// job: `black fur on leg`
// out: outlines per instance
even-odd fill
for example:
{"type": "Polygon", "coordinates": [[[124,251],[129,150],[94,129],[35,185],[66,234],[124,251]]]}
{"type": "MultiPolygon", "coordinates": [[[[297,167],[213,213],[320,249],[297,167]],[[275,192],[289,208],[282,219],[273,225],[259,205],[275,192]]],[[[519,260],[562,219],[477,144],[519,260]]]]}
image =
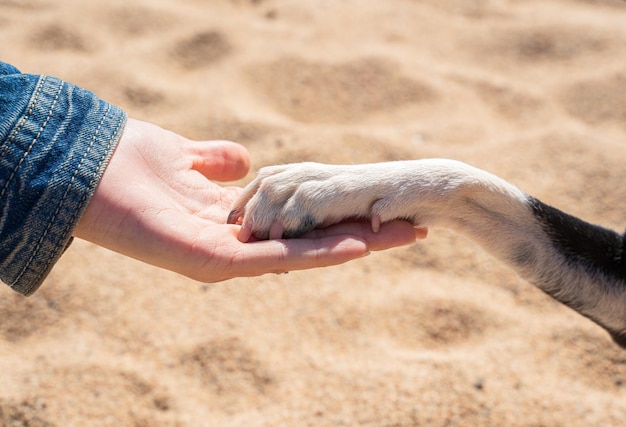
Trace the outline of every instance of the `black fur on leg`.
{"type": "Polygon", "coordinates": [[[588,223],[580,219],[560,211],[530,196],[529,202],[535,216],[543,225],[543,229],[551,239],[554,245],[564,256],[568,260],[584,268],[591,273],[599,272],[626,287],[626,235],[621,235],[609,229],[588,223]]]}

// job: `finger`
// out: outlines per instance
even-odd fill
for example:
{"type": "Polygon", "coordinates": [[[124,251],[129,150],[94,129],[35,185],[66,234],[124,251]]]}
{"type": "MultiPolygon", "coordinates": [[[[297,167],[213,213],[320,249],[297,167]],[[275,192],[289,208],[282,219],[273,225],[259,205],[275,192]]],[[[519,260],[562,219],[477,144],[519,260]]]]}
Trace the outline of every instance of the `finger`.
{"type": "Polygon", "coordinates": [[[416,239],[424,239],[427,237],[428,233],[428,228],[424,227],[418,227],[416,228],[415,229],[416,235],[416,239]]]}
{"type": "Polygon", "coordinates": [[[190,141],[184,148],[190,153],[194,155],[193,169],[201,173],[209,179],[220,181],[233,181],[245,177],[249,171],[251,162],[249,153],[247,149],[241,145],[230,141],[190,141]]]}
{"type": "Polygon", "coordinates": [[[368,244],[364,241],[354,236],[346,235],[341,235],[312,239],[265,240],[244,244],[241,250],[241,259],[247,259],[245,266],[246,275],[254,276],[270,272],[279,273],[298,270],[309,269],[341,264],[354,259],[360,258],[369,253],[368,244]]]}
{"type": "Polygon", "coordinates": [[[368,244],[369,250],[376,251],[387,249],[393,247],[406,245],[414,243],[416,239],[422,239],[426,237],[427,233],[427,229],[423,228],[415,228],[411,223],[404,221],[396,220],[381,224],[379,232],[373,232],[369,222],[356,222],[342,223],[322,229],[316,229],[304,235],[303,238],[320,238],[332,236],[351,235],[363,240],[368,244]]]}

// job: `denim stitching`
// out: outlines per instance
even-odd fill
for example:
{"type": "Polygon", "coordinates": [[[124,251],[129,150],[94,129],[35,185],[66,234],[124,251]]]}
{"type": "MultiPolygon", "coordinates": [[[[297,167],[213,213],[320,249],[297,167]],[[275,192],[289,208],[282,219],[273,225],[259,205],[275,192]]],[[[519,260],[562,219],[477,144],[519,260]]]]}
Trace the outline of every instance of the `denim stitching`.
{"type": "MultiPolygon", "coordinates": [[[[89,145],[74,172],[68,184],[65,192],[54,213],[52,218],[38,242],[33,252],[15,281],[18,282],[24,274],[37,254],[43,242],[54,222],[59,212],[80,169],[89,152],[90,152],[105,121],[108,116],[111,109],[111,105],[107,105],[107,109],[100,122],[93,136],[89,145]]],[[[66,234],[74,222],[80,209],[86,201],[88,195],[86,191],[79,204],[79,208],[76,209],[68,225],[63,232],[63,236],[66,234]]],[[[91,178],[90,185],[91,187],[104,159],[101,159],[91,178]]],[[[41,271],[46,271],[53,260],[55,256],[50,256],[44,267],[41,271]]],[[[58,241],[53,251],[53,255],[57,252],[61,242],[58,241]]],[[[106,149],[110,151],[111,142],[115,139],[115,133],[113,138],[110,139],[106,149]]],[[[26,290],[26,294],[30,293],[33,287],[31,286],[26,290]]],[[[118,131],[121,123],[116,127],[116,132],[118,131]]],[[[38,284],[39,280],[34,283],[38,284]]]]}
{"type": "MultiPolygon", "coordinates": [[[[112,156],[111,147],[117,139],[120,129],[125,122],[125,119],[120,119],[106,146],[106,156],[101,157],[91,177],[88,187],[90,189],[96,184],[97,178],[104,163],[112,156]]],[[[63,235],[67,234],[75,223],[79,214],[90,195],[90,191],[85,191],[79,203],[65,229],[63,235]]],[[[58,242],[55,248],[55,252],[60,247],[61,242],[58,242]]]]}
{"type": "MultiPolygon", "coordinates": [[[[104,162],[110,158],[112,154],[111,147],[116,140],[119,133],[120,129],[125,122],[122,118],[118,123],[112,135],[107,144],[105,152],[107,153],[105,156],[101,157],[91,177],[88,188],[92,188],[96,181],[104,162]]],[[[64,233],[68,233],[67,232],[78,215],[78,213],[82,208],[84,204],[89,196],[89,192],[85,192],[79,204],[72,217],[72,219],[66,228],[64,233]]]]}
{"type": "MultiPolygon", "coordinates": [[[[63,204],[82,165],[87,155],[91,150],[101,127],[108,114],[108,110],[103,116],[89,144],[69,181],[65,191],[55,210],[51,219],[39,240],[30,257],[21,271],[16,280],[19,281],[27,269],[38,252],[40,248],[55,220],[63,204]]],[[[49,259],[46,265],[46,268],[50,263],[51,259],[49,259]]],[[[58,243],[54,250],[58,249],[58,243]]]]}
{"type": "Polygon", "coordinates": [[[10,148],[11,144],[19,133],[24,124],[27,122],[35,107],[38,101],[39,97],[44,85],[47,76],[42,76],[38,81],[36,88],[28,109],[25,115],[21,118],[12,134],[8,139],[6,144],[3,149],[2,153],[0,153],[0,159],[2,159],[8,150],[10,148]]]}
{"type": "Polygon", "coordinates": [[[0,193],[0,198],[2,198],[19,169],[23,163],[38,140],[53,114],[54,109],[64,86],[64,82],[61,82],[56,95],[50,108],[48,115],[43,123],[39,129],[37,134],[24,153],[12,172],[0,193]]]}
{"type": "MultiPolygon", "coordinates": [[[[117,139],[119,134],[120,129],[126,121],[123,117],[118,123],[107,144],[106,149],[107,154],[100,159],[93,173],[89,184],[89,188],[92,188],[102,167],[106,160],[112,156],[111,147],[117,139]]],[[[77,208],[71,218],[62,234],[65,235],[69,232],[71,227],[75,224],[78,214],[82,209],[89,196],[89,192],[86,191],[80,201],[77,208]]],[[[42,271],[46,271],[53,260],[51,256],[42,271]]],[[[53,253],[56,253],[61,245],[61,241],[59,241],[54,248],[53,253]]],[[[32,286],[26,290],[26,294],[30,294],[33,288],[32,286]]],[[[34,283],[39,283],[40,281],[39,275],[37,279],[34,283]]],[[[100,125],[95,134],[99,133],[100,125]]]]}

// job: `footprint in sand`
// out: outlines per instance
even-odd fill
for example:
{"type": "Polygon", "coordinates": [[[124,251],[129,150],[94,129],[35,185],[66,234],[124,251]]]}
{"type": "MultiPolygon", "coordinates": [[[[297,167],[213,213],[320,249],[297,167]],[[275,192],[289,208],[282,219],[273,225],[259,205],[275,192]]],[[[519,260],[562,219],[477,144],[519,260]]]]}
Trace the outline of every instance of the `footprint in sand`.
{"type": "Polygon", "coordinates": [[[116,33],[122,32],[126,35],[141,35],[160,32],[174,24],[173,16],[157,10],[128,4],[122,7],[107,7],[105,14],[108,23],[112,30],[116,33]]]}
{"type": "MultiPolygon", "coordinates": [[[[26,396],[20,401],[0,401],[0,422],[8,416],[11,421],[23,420],[28,422],[20,425],[51,427],[57,425],[46,421],[48,419],[56,420],[63,419],[66,425],[110,426],[115,425],[144,425],[159,426],[166,425],[165,419],[171,406],[171,399],[166,395],[156,390],[154,386],[133,373],[109,369],[99,366],[72,366],[56,367],[47,365],[43,371],[31,373],[24,380],[26,390],[32,390],[32,396],[26,396]]],[[[2,425],[18,425],[3,422],[2,425]]]]}
{"type": "Polygon", "coordinates": [[[287,57],[265,64],[255,64],[249,68],[248,75],[253,87],[265,96],[275,108],[284,114],[302,122],[353,122],[364,118],[369,114],[385,111],[415,103],[431,102],[438,97],[436,91],[428,85],[403,76],[397,64],[378,58],[367,58],[336,64],[305,61],[298,58],[287,57]]]}
{"type": "Polygon", "coordinates": [[[574,381],[581,382],[588,386],[607,392],[611,390],[619,390],[626,391],[626,355],[623,350],[618,347],[606,336],[601,336],[599,331],[597,335],[578,329],[573,329],[553,333],[552,360],[563,376],[571,377],[574,381]],[[561,356],[569,360],[565,366],[559,362],[561,356]]]}
{"type": "Polygon", "coordinates": [[[447,14],[456,14],[475,19],[480,19],[490,15],[500,13],[502,6],[497,5],[496,2],[488,0],[423,0],[419,3],[424,3],[441,10],[447,14]]]}
{"type": "Polygon", "coordinates": [[[487,81],[477,81],[471,83],[482,100],[494,111],[501,117],[512,122],[533,124],[542,119],[547,114],[545,102],[537,96],[494,83],[487,81]]]}
{"type": "MultiPolygon", "coordinates": [[[[463,426],[512,425],[508,423],[492,422],[489,411],[485,411],[485,397],[480,387],[484,387],[484,379],[468,374],[455,363],[421,359],[419,363],[422,369],[400,372],[391,372],[383,367],[379,370],[373,365],[362,365],[358,362],[338,370],[319,370],[307,386],[305,403],[316,417],[318,422],[306,425],[350,426],[463,426]],[[412,377],[419,378],[414,381],[407,380],[412,377]]],[[[284,425],[300,425],[298,419],[284,421],[284,425]]]]}
{"type": "Polygon", "coordinates": [[[381,319],[382,329],[401,346],[436,348],[447,348],[469,342],[491,330],[495,330],[501,326],[503,320],[481,308],[476,307],[467,301],[441,300],[413,300],[408,298],[400,300],[380,309],[377,317],[381,319]]]}
{"type": "Polygon", "coordinates": [[[511,61],[520,66],[533,66],[557,61],[561,62],[575,59],[607,50],[611,45],[610,41],[602,35],[594,32],[592,28],[568,26],[552,26],[548,27],[535,26],[531,27],[495,30],[489,33],[487,41],[477,44],[478,48],[475,47],[476,40],[471,40],[472,46],[469,48],[474,50],[480,60],[511,61]]]}
{"type": "Polygon", "coordinates": [[[8,400],[0,400],[0,425],[5,426],[17,426],[40,427],[52,427],[56,425],[48,421],[43,415],[43,411],[44,407],[36,401],[38,400],[34,398],[32,399],[16,400],[12,399],[8,400]]]}
{"type": "Polygon", "coordinates": [[[213,30],[209,30],[195,34],[188,38],[178,41],[170,52],[171,57],[177,62],[187,69],[195,69],[207,66],[221,59],[227,55],[232,51],[232,46],[228,39],[220,32],[213,30]]]}
{"type": "Polygon", "coordinates": [[[148,108],[162,103],[166,97],[159,91],[137,85],[127,86],[123,91],[124,98],[132,105],[137,108],[148,108]]]}
{"type": "Polygon", "coordinates": [[[194,348],[183,353],[180,358],[181,367],[191,376],[198,379],[204,388],[209,391],[218,408],[227,411],[235,411],[246,406],[250,398],[259,397],[270,393],[276,381],[274,376],[253,348],[237,337],[224,337],[200,344],[194,348]]]}
{"type": "Polygon", "coordinates": [[[574,3],[581,3],[585,5],[590,5],[594,7],[601,5],[618,8],[625,9],[626,7],[626,3],[622,0],[573,0],[574,3]]]}
{"type": "Polygon", "coordinates": [[[0,298],[0,316],[2,320],[0,323],[0,338],[10,342],[18,342],[36,333],[41,334],[47,329],[52,327],[65,316],[65,310],[62,302],[63,296],[48,292],[42,289],[35,298],[24,299],[21,295],[13,294],[9,294],[0,298]]]}
{"type": "Polygon", "coordinates": [[[370,304],[352,305],[346,308],[333,307],[333,302],[323,299],[309,303],[309,307],[303,307],[301,322],[308,325],[318,338],[323,338],[325,343],[335,343],[342,348],[348,343],[359,343],[359,338],[366,338],[369,343],[375,337],[400,348],[411,349],[431,349],[442,350],[469,342],[475,342],[476,338],[503,327],[506,321],[502,317],[476,306],[466,300],[457,300],[401,297],[388,300],[375,305],[370,304]]]}
{"type": "Polygon", "coordinates": [[[57,24],[50,24],[34,32],[31,37],[31,43],[36,50],[47,51],[51,50],[56,51],[61,50],[79,52],[86,52],[92,49],[93,42],[71,28],[57,24]]]}
{"type": "Polygon", "coordinates": [[[626,74],[621,73],[613,76],[607,76],[597,79],[579,82],[572,85],[564,89],[561,98],[561,102],[565,109],[573,116],[589,124],[613,123],[619,125],[626,129],[626,98],[624,95],[626,92],[626,74]]]}

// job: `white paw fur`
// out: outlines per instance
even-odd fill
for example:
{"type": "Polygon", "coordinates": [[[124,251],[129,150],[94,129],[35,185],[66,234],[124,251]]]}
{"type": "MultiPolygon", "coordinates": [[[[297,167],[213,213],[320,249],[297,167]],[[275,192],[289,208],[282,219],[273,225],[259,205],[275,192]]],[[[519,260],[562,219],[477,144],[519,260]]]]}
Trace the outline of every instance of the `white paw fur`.
{"type": "Polygon", "coordinates": [[[370,219],[373,232],[379,230],[381,223],[395,219],[405,219],[420,227],[441,226],[454,229],[474,240],[489,252],[512,266],[521,275],[553,297],[606,328],[620,345],[626,346],[626,236],[590,224],[552,208],[529,196],[503,179],[460,162],[441,159],[420,160],[356,165],[334,165],[303,163],[263,168],[234,204],[228,223],[242,223],[239,239],[246,242],[254,235],[257,239],[296,237],[313,229],[351,218],[370,219]]]}
{"type": "Polygon", "coordinates": [[[484,187],[506,193],[514,197],[524,199],[523,193],[499,178],[460,162],[442,159],[423,159],[425,160],[390,162],[360,165],[330,165],[315,163],[302,163],[262,168],[257,177],[246,189],[234,205],[229,222],[242,221],[241,240],[248,240],[252,234],[259,239],[289,237],[297,236],[317,227],[335,223],[347,218],[365,218],[371,221],[373,231],[378,231],[380,224],[395,219],[406,219],[416,225],[427,226],[449,221],[454,216],[453,211],[463,200],[463,193],[474,193],[484,187]]]}

